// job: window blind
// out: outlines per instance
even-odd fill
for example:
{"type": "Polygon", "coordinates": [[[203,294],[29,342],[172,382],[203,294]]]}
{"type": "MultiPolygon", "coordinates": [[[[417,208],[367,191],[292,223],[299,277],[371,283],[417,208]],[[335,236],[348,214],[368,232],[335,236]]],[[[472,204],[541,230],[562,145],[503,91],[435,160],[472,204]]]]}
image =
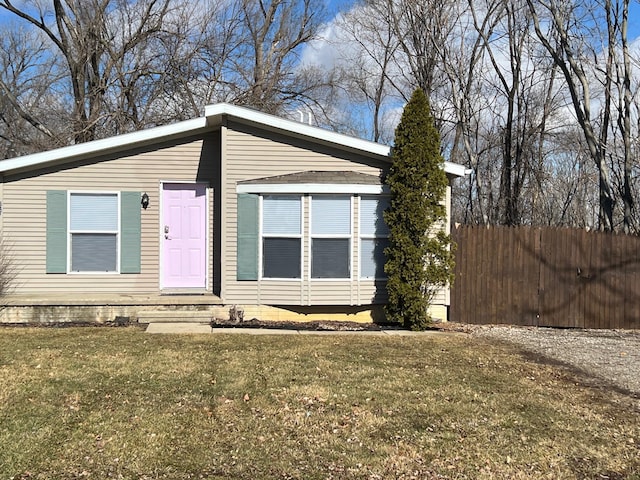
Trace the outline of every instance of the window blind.
{"type": "Polygon", "coordinates": [[[97,194],[92,194],[72,193],[70,197],[70,226],[71,230],[82,231],[118,231],[118,199],[117,195],[111,194],[107,195],[97,194]]]}
{"type": "Polygon", "coordinates": [[[360,236],[387,236],[389,232],[386,223],[384,222],[383,213],[389,206],[389,201],[388,197],[362,197],[360,204],[360,236]]]}
{"type": "Polygon", "coordinates": [[[301,199],[297,196],[265,196],[263,199],[263,234],[270,235],[297,235],[301,234],[301,199]]]}
{"type": "Polygon", "coordinates": [[[350,197],[340,196],[314,196],[312,199],[312,226],[311,231],[312,235],[349,235],[351,232],[351,202],[350,197]]]}

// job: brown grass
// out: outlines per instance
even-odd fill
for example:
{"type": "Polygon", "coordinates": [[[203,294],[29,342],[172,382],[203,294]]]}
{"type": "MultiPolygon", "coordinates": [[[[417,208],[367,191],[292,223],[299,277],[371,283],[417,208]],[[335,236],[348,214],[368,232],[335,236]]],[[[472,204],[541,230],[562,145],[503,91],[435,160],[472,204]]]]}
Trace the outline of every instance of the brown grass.
{"type": "Polygon", "coordinates": [[[135,328],[11,329],[0,329],[0,478],[128,478],[339,479],[533,478],[604,479],[640,478],[640,416],[630,399],[619,394],[581,385],[571,374],[554,367],[529,363],[514,349],[461,334],[413,337],[331,336],[252,336],[246,335],[150,336],[135,328]]]}

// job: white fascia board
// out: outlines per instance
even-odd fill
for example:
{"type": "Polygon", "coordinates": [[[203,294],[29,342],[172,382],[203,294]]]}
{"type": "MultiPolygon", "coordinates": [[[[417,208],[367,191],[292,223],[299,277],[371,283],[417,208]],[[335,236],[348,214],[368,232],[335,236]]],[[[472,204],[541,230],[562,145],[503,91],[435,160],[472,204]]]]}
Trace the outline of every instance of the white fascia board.
{"type": "Polygon", "coordinates": [[[372,154],[388,158],[390,151],[389,146],[349,136],[299,122],[282,118],[250,109],[224,103],[205,106],[205,116],[212,122],[218,124],[221,116],[225,115],[249,122],[305,137],[372,154]]]}
{"type": "MultiPolygon", "coordinates": [[[[224,103],[205,106],[205,115],[211,124],[220,124],[224,115],[249,122],[305,137],[341,146],[390,159],[392,148],[387,145],[356,138],[291,120],[285,119],[250,109],[224,103]]],[[[471,172],[462,165],[447,161],[443,163],[445,172],[454,176],[463,177],[471,172]]]]}
{"type": "MultiPolygon", "coordinates": [[[[250,109],[224,103],[205,106],[205,116],[172,124],[70,146],[48,151],[0,161],[0,173],[37,166],[42,166],[53,163],[71,161],[80,158],[107,154],[156,142],[206,131],[222,125],[224,115],[234,117],[240,120],[296,135],[377,156],[390,160],[391,147],[381,144],[341,134],[295,121],[285,119],[250,109]]],[[[446,173],[457,176],[464,176],[470,173],[464,166],[446,161],[444,167],[446,173]]]]}
{"type": "Polygon", "coordinates": [[[180,122],[107,138],[74,145],[53,150],[0,161],[0,172],[5,172],[13,170],[63,161],[70,161],[80,158],[106,154],[151,143],[162,140],[169,140],[173,138],[206,130],[208,126],[205,117],[180,122]]]}
{"type": "Polygon", "coordinates": [[[446,173],[460,177],[463,177],[467,175],[471,174],[472,170],[465,167],[463,165],[447,161],[444,161],[444,169],[446,173]]]}
{"type": "Polygon", "coordinates": [[[353,184],[242,184],[236,186],[236,193],[277,194],[369,194],[374,195],[378,194],[389,193],[388,187],[381,185],[353,184]]]}

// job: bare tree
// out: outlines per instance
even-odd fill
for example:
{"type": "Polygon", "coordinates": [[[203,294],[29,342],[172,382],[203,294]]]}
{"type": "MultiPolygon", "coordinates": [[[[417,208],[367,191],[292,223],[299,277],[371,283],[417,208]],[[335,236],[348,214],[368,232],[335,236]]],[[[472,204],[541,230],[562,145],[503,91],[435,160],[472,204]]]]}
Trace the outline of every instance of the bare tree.
{"type": "MultiPolygon", "coordinates": [[[[224,101],[251,106],[272,113],[281,113],[298,102],[314,102],[315,91],[322,87],[325,80],[298,69],[297,64],[302,47],[314,37],[322,14],[322,3],[318,0],[234,0],[224,3],[187,2],[183,0],[56,0],[16,3],[12,0],[0,0],[0,8],[12,13],[25,26],[38,33],[43,44],[44,56],[51,59],[56,80],[46,79],[44,85],[55,83],[54,97],[71,100],[67,106],[67,138],[62,137],[58,143],[75,143],[192,117],[200,113],[206,103],[224,101]]],[[[4,89],[0,83],[0,91],[15,113],[44,134],[52,128],[39,118],[37,108],[22,108],[10,84],[4,89]]]]}
{"type": "Polygon", "coordinates": [[[33,148],[40,148],[59,143],[59,131],[48,125],[49,114],[56,110],[55,105],[47,95],[47,86],[52,77],[52,62],[46,58],[46,51],[40,39],[31,32],[18,29],[8,29],[0,40],[0,135],[2,151],[0,151],[0,159],[28,152],[33,148]],[[45,110],[41,106],[45,106],[50,110],[45,110]]]}
{"type": "Polygon", "coordinates": [[[386,105],[392,102],[400,88],[396,83],[398,72],[396,58],[399,46],[393,30],[389,23],[378,19],[375,6],[363,4],[344,14],[336,22],[340,34],[337,39],[332,41],[336,49],[340,49],[340,45],[349,45],[338,60],[339,81],[342,87],[347,93],[349,102],[355,106],[362,105],[369,121],[363,128],[370,131],[370,138],[374,141],[390,140],[389,130],[385,128],[386,105]]]}
{"type": "Polygon", "coordinates": [[[388,138],[379,119],[384,105],[401,104],[404,93],[419,85],[429,93],[443,141],[443,153],[452,160],[466,165],[474,171],[468,180],[458,181],[458,220],[483,223],[577,225],[611,230],[622,224],[625,231],[634,231],[637,225],[634,192],[637,187],[636,155],[638,139],[633,110],[638,104],[633,76],[633,58],[627,41],[628,0],[470,0],[445,3],[370,0],[346,13],[339,24],[350,40],[344,54],[355,72],[343,69],[336,79],[347,97],[372,119],[371,128],[361,130],[375,140],[388,138]]]}
{"type": "MultiPolygon", "coordinates": [[[[632,76],[631,59],[629,48],[628,34],[629,0],[617,1],[614,6],[611,1],[607,0],[605,4],[610,35],[610,45],[618,42],[612,41],[615,37],[619,37],[619,49],[610,48],[610,55],[621,55],[622,59],[615,62],[615,74],[617,90],[617,125],[623,146],[622,151],[623,160],[622,162],[623,178],[621,192],[621,196],[623,204],[623,231],[627,233],[638,232],[638,223],[635,217],[635,206],[632,179],[632,170],[634,163],[632,144],[633,135],[631,122],[633,97],[631,81],[632,76]]],[[[637,139],[638,134],[636,130],[635,134],[637,139]]]]}
{"type": "Polygon", "coordinates": [[[372,4],[377,6],[378,15],[382,18],[387,18],[399,43],[400,49],[405,53],[405,59],[415,85],[423,90],[428,96],[432,96],[439,83],[438,68],[443,47],[450,37],[456,20],[456,2],[447,0],[432,0],[421,2],[406,0],[399,1],[391,0],[374,0],[372,4]]]}
{"type": "MultiPolygon", "coordinates": [[[[526,13],[517,2],[505,1],[503,18],[505,34],[504,42],[509,53],[508,66],[504,70],[496,58],[492,48],[487,48],[488,56],[500,86],[500,92],[505,102],[505,109],[501,132],[502,156],[499,197],[500,223],[507,225],[516,225],[522,222],[521,201],[521,194],[532,169],[533,149],[536,144],[535,137],[539,132],[538,126],[539,122],[538,117],[542,111],[535,111],[539,104],[535,99],[536,91],[531,86],[533,77],[538,77],[536,66],[528,63],[528,32],[529,22],[526,13]]],[[[489,38],[482,32],[484,42],[489,44],[489,38]]]]}
{"type": "Polygon", "coordinates": [[[13,286],[13,282],[17,274],[16,267],[11,247],[8,244],[6,240],[0,239],[0,297],[10,292],[13,286]]]}
{"type": "Polygon", "coordinates": [[[537,45],[529,35],[530,19],[524,3],[517,0],[469,0],[456,16],[455,41],[449,41],[443,48],[441,64],[449,84],[437,98],[442,102],[449,100],[450,106],[443,110],[451,112],[443,118],[451,159],[469,166],[473,172],[469,180],[459,182],[457,195],[464,195],[464,213],[459,213],[458,219],[474,223],[497,223],[511,225],[534,222],[539,215],[540,199],[544,191],[545,151],[549,148],[548,123],[558,111],[559,106],[554,87],[555,72],[552,64],[537,56],[537,45]],[[455,128],[446,130],[447,123],[451,123],[455,128]]]}
{"type": "Polygon", "coordinates": [[[234,7],[240,27],[239,37],[235,43],[233,54],[228,57],[227,75],[224,79],[235,103],[250,106],[269,113],[281,113],[285,107],[306,96],[304,92],[309,86],[300,87],[295,67],[301,47],[315,37],[319,23],[322,5],[317,0],[238,0],[234,7]]]}
{"type": "Polygon", "coordinates": [[[547,3],[527,0],[534,24],[537,37],[546,50],[551,56],[563,75],[577,121],[583,133],[590,155],[598,170],[599,206],[599,229],[610,231],[614,229],[613,213],[614,205],[614,198],[609,169],[606,159],[606,152],[610,121],[611,83],[613,67],[611,55],[606,56],[604,71],[604,105],[598,125],[592,115],[592,87],[587,69],[591,61],[598,58],[577,26],[582,22],[590,24],[578,16],[585,12],[569,0],[564,1],[552,0],[547,3]],[[539,10],[544,12],[550,28],[542,29],[539,10]]]}
{"type": "MultiPolygon", "coordinates": [[[[162,31],[162,23],[169,9],[169,0],[140,0],[134,3],[123,0],[53,0],[50,8],[43,2],[16,5],[10,0],[0,0],[0,8],[7,10],[39,32],[48,43],[48,54],[56,61],[58,78],[57,87],[69,88],[67,92],[56,92],[59,96],[68,95],[72,100],[70,119],[70,132],[74,142],[88,141],[99,136],[97,129],[109,119],[104,107],[106,98],[110,95],[117,76],[115,72],[118,64],[146,48],[150,39],[162,31]]],[[[26,120],[31,112],[18,110],[26,120]]]]}
{"type": "Polygon", "coordinates": [[[481,80],[488,42],[482,41],[485,36],[491,37],[501,17],[494,12],[502,7],[498,1],[488,4],[482,15],[481,23],[470,12],[471,5],[465,2],[458,4],[458,30],[455,39],[442,46],[440,57],[443,73],[447,80],[448,86],[443,97],[450,99],[450,109],[449,121],[454,127],[442,137],[444,142],[448,141],[450,152],[450,159],[470,167],[473,173],[467,181],[458,182],[456,194],[454,202],[462,202],[457,209],[460,213],[457,218],[468,223],[489,224],[493,198],[491,185],[493,173],[482,165],[482,161],[493,148],[481,126],[488,124],[484,115],[490,108],[481,80]]]}

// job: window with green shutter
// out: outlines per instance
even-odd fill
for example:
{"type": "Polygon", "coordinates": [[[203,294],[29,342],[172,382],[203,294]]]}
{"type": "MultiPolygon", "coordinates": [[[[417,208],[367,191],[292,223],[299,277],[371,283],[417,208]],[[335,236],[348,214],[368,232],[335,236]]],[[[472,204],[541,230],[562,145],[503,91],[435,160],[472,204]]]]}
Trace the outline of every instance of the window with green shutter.
{"type": "Polygon", "coordinates": [[[118,267],[119,205],[119,197],[117,193],[81,193],[71,192],[69,196],[69,214],[70,272],[118,272],[118,267]]]}
{"type": "Polygon", "coordinates": [[[82,192],[48,191],[47,199],[47,273],[83,272],[88,273],[108,272],[113,273],[139,273],[141,254],[141,217],[139,201],[140,192],[82,192]]]}
{"type": "Polygon", "coordinates": [[[344,183],[335,179],[337,173],[340,178],[355,172],[301,172],[270,178],[249,180],[237,183],[236,190],[238,195],[237,226],[237,280],[277,280],[292,279],[314,282],[318,280],[345,281],[360,279],[368,281],[383,280],[387,277],[384,270],[386,259],[385,250],[389,243],[389,231],[383,217],[389,203],[388,189],[379,183],[379,178],[358,173],[357,178],[366,180],[366,183],[344,183]],[[314,178],[338,182],[334,184],[324,181],[316,183],[309,180],[314,178]]]}

